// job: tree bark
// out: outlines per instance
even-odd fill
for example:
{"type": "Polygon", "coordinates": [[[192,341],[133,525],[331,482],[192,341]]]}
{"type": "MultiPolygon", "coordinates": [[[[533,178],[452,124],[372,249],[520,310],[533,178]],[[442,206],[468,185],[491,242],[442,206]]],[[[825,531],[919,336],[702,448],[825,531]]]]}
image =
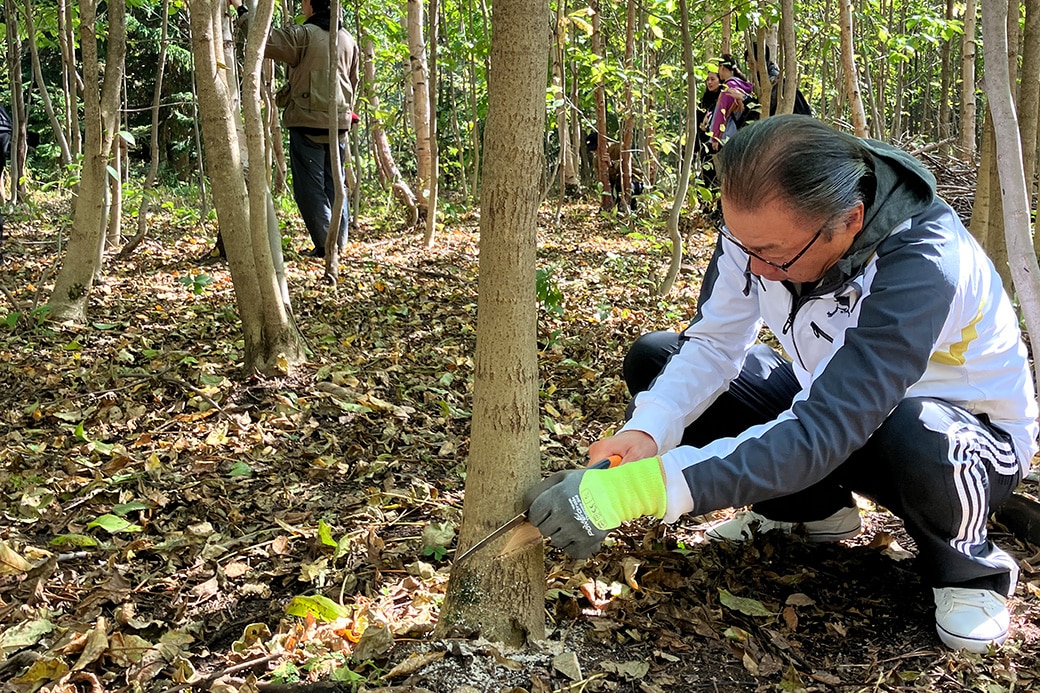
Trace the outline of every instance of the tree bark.
{"type": "MultiPolygon", "coordinates": [[[[550,47],[544,21],[548,11],[546,0],[498,0],[494,3],[484,185],[481,194],[478,318],[472,429],[459,548],[464,550],[521,510],[521,493],[539,480],[537,330],[535,275],[539,181],[544,160],[541,138],[545,119],[545,59],[550,47]]],[[[457,626],[479,627],[482,637],[513,645],[544,638],[544,553],[540,542],[512,555],[495,559],[496,545],[453,567],[437,629],[443,636],[457,626]]]]}
{"type": "Polygon", "coordinates": [[[9,85],[11,96],[10,113],[12,129],[9,160],[7,168],[10,177],[11,189],[10,201],[16,204],[24,190],[21,181],[25,158],[25,109],[23,95],[22,68],[22,48],[18,32],[17,9],[14,0],[4,0],[7,49],[7,64],[9,72],[9,85]]]}
{"type": "Polygon", "coordinates": [[[151,210],[152,191],[157,177],[159,164],[159,126],[161,99],[166,62],[169,21],[169,8],[170,0],[163,0],[162,9],[160,49],[158,59],[158,71],[156,75],[151,108],[150,159],[149,170],[142,191],[142,197],[138,212],[136,233],[124,246],[117,255],[118,260],[127,258],[146,237],[148,228],[148,216],[151,210]]]}
{"type": "Polygon", "coordinates": [[[961,47],[961,71],[962,87],[960,100],[958,154],[962,161],[973,162],[976,151],[976,105],[975,80],[975,64],[977,45],[976,35],[977,27],[977,9],[976,0],[966,0],[961,47]]]}
{"type": "MultiPolygon", "coordinates": [[[[1030,214],[1031,202],[1028,196],[1022,161],[1022,151],[1017,117],[1012,96],[1012,87],[1007,59],[1007,5],[1002,2],[984,2],[982,9],[983,44],[986,69],[986,88],[989,106],[993,118],[996,146],[996,157],[1003,200],[1003,214],[1010,269],[1016,293],[1029,335],[1040,335],[1040,265],[1037,261],[1030,233],[1030,214]]],[[[1034,362],[1034,383],[1039,380],[1040,364],[1034,362]]]]}
{"type": "Polygon", "coordinates": [[[840,20],[840,47],[844,77],[844,88],[851,113],[854,133],[860,137],[867,137],[869,134],[859,81],[858,71],[856,66],[853,45],[853,30],[851,0],[839,0],[840,20]]]}
{"type": "Polygon", "coordinates": [[[413,125],[416,139],[417,185],[420,217],[425,223],[428,212],[432,162],[430,146],[431,119],[425,42],[423,29],[424,21],[424,11],[422,0],[407,0],[407,23],[410,57],[409,64],[413,98],[412,103],[413,125]]]}
{"type": "Polygon", "coordinates": [[[427,95],[429,100],[429,150],[430,154],[429,185],[426,225],[424,240],[426,247],[433,247],[436,230],[437,204],[439,181],[439,150],[437,138],[438,131],[437,68],[438,34],[438,21],[439,13],[437,0],[429,0],[429,11],[430,25],[429,38],[430,42],[427,95]]]}
{"type": "Polygon", "coordinates": [[[46,112],[51,123],[54,136],[59,148],[62,164],[68,167],[72,162],[72,158],[62,125],[55,110],[44,80],[36,40],[36,31],[31,0],[25,0],[25,16],[27,36],[29,45],[33,74],[46,112]]]}
{"type": "Polygon", "coordinates": [[[405,209],[409,227],[414,228],[418,221],[418,209],[415,195],[401,174],[393,158],[391,147],[379,116],[380,108],[380,100],[375,87],[375,69],[374,64],[375,44],[370,40],[365,42],[364,53],[364,87],[368,104],[375,115],[372,119],[371,131],[373,154],[376,164],[376,172],[382,185],[390,187],[395,197],[405,209]]]}
{"type": "Polygon", "coordinates": [[[694,87],[696,83],[692,47],[689,12],[686,0],[679,0],[683,58],[687,81],[686,108],[686,144],[681,168],[679,174],[676,193],[667,223],[667,228],[672,244],[671,261],[666,275],[657,289],[657,294],[662,297],[670,291],[679,272],[683,252],[682,245],[682,236],[679,230],[680,215],[687,194],[696,144],[696,135],[699,124],[697,120],[697,100],[694,87]]]}
{"type": "MultiPolygon", "coordinates": [[[[604,79],[601,75],[597,80],[594,89],[598,143],[595,155],[595,167],[597,178],[601,186],[600,207],[602,211],[607,211],[613,208],[613,201],[609,176],[610,159],[607,126],[606,96],[604,79]]],[[[592,0],[592,50],[594,57],[594,61],[598,63],[604,60],[603,40],[601,30],[600,0],[592,0]]]]}
{"type": "Polygon", "coordinates": [[[189,13],[203,137],[210,173],[221,184],[213,186],[213,198],[235,290],[236,303],[242,323],[244,349],[243,360],[247,373],[283,374],[304,358],[300,336],[285,304],[275,277],[268,217],[270,213],[259,107],[259,71],[262,53],[270,26],[272,9],[269,3],[257,3],[246,45],[243,70],[243,103],[247,144],[251,159],[258,164],[251,168],[249,185],[254,194],[247,195],[236,117],[233,113],[231,91],[226,81],[229,56],[225,57],[221,30],[226,4],[223,0],[189,0],[189,13]]]}
{"type": "MultiPolygon", "coordinates": [[[[329,123],[327,133],[329,141],[329,150],[331,170],[335,173],[334,194],[330,222],[325,245],[325,266],[323,281],[334,287],[338,279],[340,235],[348,233],[348,229],[341,228],[343,207],[347,202],[346,190],[341,173],[344,167],[339,148],[340,135],[338,126],[339,122],[339,54],[340,4],[339,0],[331,0],[330,5],[331,19],[329,33],[328,79],[327,92],[330,96],[328,111],[329,123]]],[[[352,104],[347,104],[347,109],[352,108],[352,104]]]]}
{"type": "MultiPolygon", "coordinates": [[[[793,113],[799,81],[796,37],[794,23],[794,0],[783,0],[781,14],[781,33],[783,52],[783,69],[779,78],[781,82],[781,88],[777,90],[780,100],[776,110],[777,114],[783,113],[788,114],[793,113]]],[[[769,113],[763,113],[764,117],[769,113]]]]}
{"type": "Polygon", "coordinates": [[[107,4],[108,28],[104,84],[100,84],[97,36],[96,37],[97,0],[80,0],[80,29],[85,81],[83,95],[85,136],[82,168],[69,245],[49,301],[50,315],[59,320],[84,321],[86,317],[89,293],[100,270],[100,257],[103,241],[108,158],[118,119],[119,101],[126,49],[125,0],[113,0],[107,4]]]}
{"type": "Polygon", "coordinates": [[[1022,63],[1020,81],[1020,89],[1017,110],[1020,120],[1020,127],[1023,156],[1024,175],[1028,193],[1031,200],[1035,176],[1038,135],[1038,115],[1040,115],[1040,0],[1025,0],[1025,26],[1022,39],[1022,63]]]}
{"type": "Polygon", "coordinates": [[[626,74],[624,90],[625,112],[621,121],[622,126],[620,168],[621,178],[621,189],[618,199],[619,210],[625,214],[632,208],[632,158],[635,113],[633,93],[635,41],[636,0],[628,0],[627,9],[625,51],[624,61],[626,74]]]}

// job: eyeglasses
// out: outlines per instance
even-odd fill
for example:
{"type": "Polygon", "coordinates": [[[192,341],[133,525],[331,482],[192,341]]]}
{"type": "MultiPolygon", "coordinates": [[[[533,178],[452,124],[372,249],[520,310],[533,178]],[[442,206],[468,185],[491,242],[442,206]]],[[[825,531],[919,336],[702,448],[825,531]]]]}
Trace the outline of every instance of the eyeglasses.
{"type": "Polygon", "coordinates": [[[831,222],[837,215],[828,218],[805,246],[790,260],[781,264],[773,262],[763,257],[757,253],[749,249],[738,240],[732,234],[726,226],[720,227],[720,234],[750,256],[769,266],[786,273],[813,245],[820,237],[825,229],[829,226],[831,222]]]}

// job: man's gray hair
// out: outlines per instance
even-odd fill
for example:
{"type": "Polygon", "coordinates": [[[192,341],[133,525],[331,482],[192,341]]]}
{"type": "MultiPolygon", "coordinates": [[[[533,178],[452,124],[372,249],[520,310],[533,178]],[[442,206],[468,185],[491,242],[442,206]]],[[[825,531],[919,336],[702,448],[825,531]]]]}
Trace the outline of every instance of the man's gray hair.
{"type": "Polygon", "coordinates": [[[796,213],[813,218],[831,217],[852,208],[860,201],[869,206],[873,200],[876,187],[873,159],[867,147],[856,137],[836,131],[817,119],[803,115],[781,115],[765,118],[742,129],[722,147],[716,159],[720,180],[720,191],[729,206],[751,212],[777,199],[796,213]]]}

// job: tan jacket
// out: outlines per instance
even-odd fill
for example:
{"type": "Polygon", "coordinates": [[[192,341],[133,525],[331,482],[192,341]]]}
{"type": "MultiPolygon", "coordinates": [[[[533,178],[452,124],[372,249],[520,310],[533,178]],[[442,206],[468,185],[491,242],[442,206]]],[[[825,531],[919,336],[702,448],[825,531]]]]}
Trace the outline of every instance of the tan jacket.
{"type": "MultiPolygon", "coordinates": [[[[329,32],[311,23],[271,29],[265,52],[266,57],[286,63],[289,67],[290,102],[283,113],[283,126],[289,128],[328,128],[328,68],[329,32]]],[[[349,129],[359,75],[360,52],[355,39],[341,27],[338,39],[339,67],[338,126],[341,131],[349,129]]]]}

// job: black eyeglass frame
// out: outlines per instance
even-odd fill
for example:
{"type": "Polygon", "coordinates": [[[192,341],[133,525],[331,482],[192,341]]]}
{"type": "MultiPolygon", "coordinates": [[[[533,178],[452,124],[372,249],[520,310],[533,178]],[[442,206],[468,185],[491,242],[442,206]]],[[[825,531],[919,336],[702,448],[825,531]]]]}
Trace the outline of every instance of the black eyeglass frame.
{"type": "Polygon", "coordinates": [[[780,264],[771,261],[744,246],[729,230],[724,224],[720,229],[720,234],[744,252],[750,256],[769,266],[786,273],[800,258],[806,254],[831,223],[838,215],[835,215],[827,219],[806,245],[790,260],[784,263],[780,264]]]}

